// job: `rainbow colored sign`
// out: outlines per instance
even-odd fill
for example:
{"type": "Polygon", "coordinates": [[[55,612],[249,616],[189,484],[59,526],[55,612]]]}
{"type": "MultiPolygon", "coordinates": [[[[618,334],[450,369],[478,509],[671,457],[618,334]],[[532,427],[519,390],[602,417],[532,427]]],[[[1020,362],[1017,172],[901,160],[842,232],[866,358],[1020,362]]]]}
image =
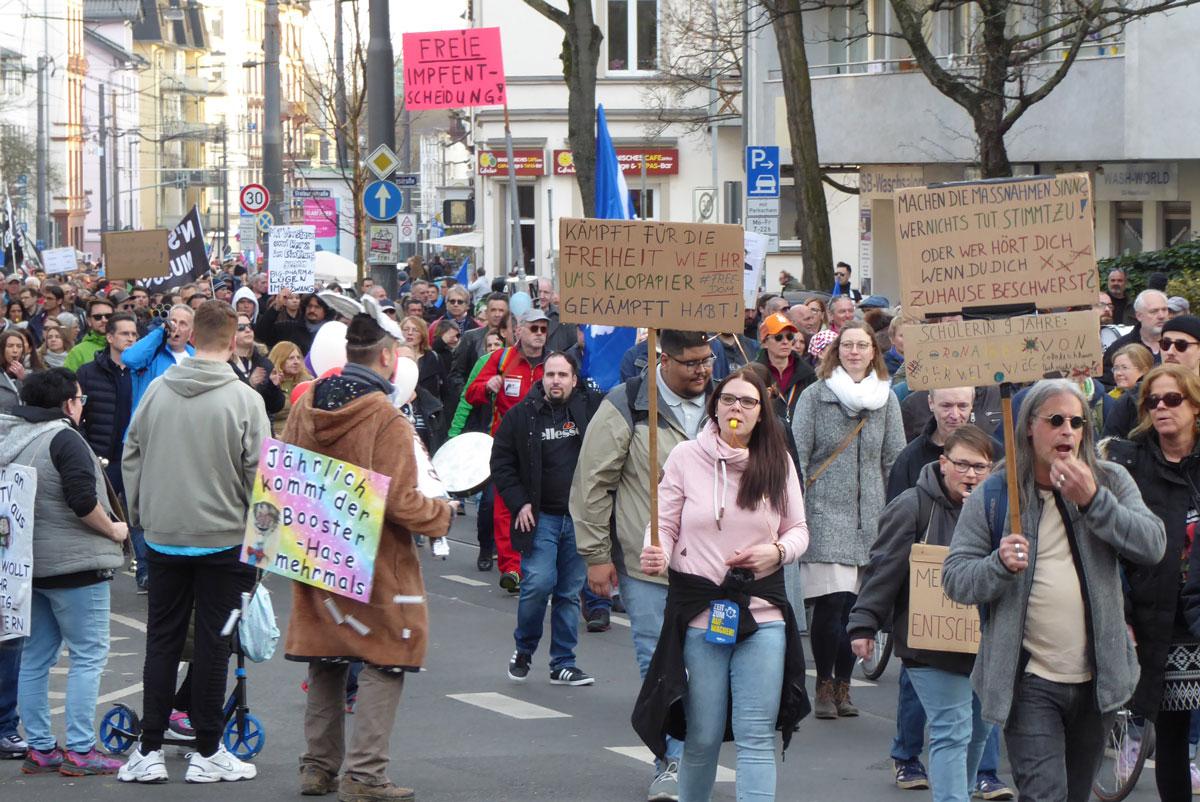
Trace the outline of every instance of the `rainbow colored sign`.
{"type": "Polygon", "coordinates": [[[365,603],[370,599],[375,559],[381,533],[390,477],[308,450],[270,438],[263,442],[240,559],[243,563],[365,603]]]}

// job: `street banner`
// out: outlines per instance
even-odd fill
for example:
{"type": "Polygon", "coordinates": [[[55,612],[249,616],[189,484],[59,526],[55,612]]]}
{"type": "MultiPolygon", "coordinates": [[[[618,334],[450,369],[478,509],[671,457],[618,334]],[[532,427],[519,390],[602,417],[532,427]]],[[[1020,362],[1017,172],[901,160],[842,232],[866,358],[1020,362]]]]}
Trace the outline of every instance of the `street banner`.
{"type": "Polygon", "coordinates": [[[444,109],[506,105],[506,83],[502,60],[500,28],[492,27],[441,31],[404,33],[402,41],[405,105],[410,110],[444,109]]]}
{"type": "Polygon", "coordinates": [[[1102,372],[1102,350],[1099,335],[1099,317],[1093,309],[1075,312],[1018,316],[995,320],[971,320],[933,324],[906,324],[904,328],[906,376],[911,390],[1030,382],[1053,377],[1099,377],[1102,372]]]}
{"type": "MultiPolygon", "coordinates": [[[[145,279],[163,276],[170,268],[169,229],[155,229],[154,230],[105,232],[101,236],[106,278],[113,280],[136,279],[145,279]]],[[[72,252],[71,261],[75,261],[72,252]]]]}
{"type": "Polygon", "coordinates": [[[942,566],[949,551],[949,547],[917,543],[912,546],[909,562],[909,608],[907,645],[913,649],[974,654],[978,652],[981,634],[979,615],[976,606],[960,604],[949,599],[942,588],[941,581],[942,566]]]}
{"type": "Polygon", "coordinates": [[[74,247],[66,247],[46,250],[42,251],[43,266],[47,274],[58,274],[71,272],[77,269],[76,253],[74,247]]]}
{"type": "Polygon", "coordinates": [[[744,327],[744,229],[738,225],[681,223],[610,219],[561,219],[559,244],[560,318],[565,322],[702,331],[737,332],[744,327]]]}
{"type": "Polygon", "coordinates": [[[37,475],[34,468],[14,464],[0,467],[0,641],[29,636],[32,588],[34,501],[37,475]]]}
{"type": "Polygon", "coordinates": [[[899,189],[894,194],[897,247],[900,271],[901,305],[907,318],[919,319],[930,314],[960,313],[971,309],[1035,304],[1038,309],[1094,305],[1099,287],[1095,255],[1090,181],[1086,172],[1047,177],[953,184],[899,189]]]}
{"type": "Polygon", "coordinates": [[[301,292],[312,292],[314,285],[316,230],[310,225],[274,226],[270,232],[268,263],[269,293],[276,294],[283,288],[301,292]]]}
{"type": "MultiPolygon", "coordinates": [[[[337,198],[316,196],[318,197],[302,197],[303,209],[303,224],[313,226],[316,239],[316,246],[322,250],[337,252],[338,248],[339,203],[337,198]]],[[[300,190],[294,190],[293,197],[299,197],[300,190]]]]}
{"type": "Polygon", "coordinates": [[[167,239],[169,270],[166,274],[160,269],[155,277],[148,277],[144,283],[150,292],[162,292],[180,287],[204,276],[209,269],[208,258],[204,243],[204,234],[197,209],[194,205],[189,213],[173,228],[169,230],[167,239]]]}
{"type": "Polygon", "coordinates": [[[246,564],[365,603],[369,603],[376,557],[391,478],[269,437],[263,442],[240,559],[246,564]]]}

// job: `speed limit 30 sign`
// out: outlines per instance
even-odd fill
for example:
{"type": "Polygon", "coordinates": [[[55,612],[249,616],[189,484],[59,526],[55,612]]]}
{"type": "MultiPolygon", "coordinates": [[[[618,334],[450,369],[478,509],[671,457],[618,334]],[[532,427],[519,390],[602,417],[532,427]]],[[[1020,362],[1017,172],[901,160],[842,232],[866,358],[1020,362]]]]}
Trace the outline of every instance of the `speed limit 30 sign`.
{"type": "Polygon", "coordinates": [[[240,204],[242,209],[248,213],[253,214],[263,211],[268,207],[270,198],[269,192],[263,185],[251,183],[245,186],[241,189],[240,196],[240,204]]]}

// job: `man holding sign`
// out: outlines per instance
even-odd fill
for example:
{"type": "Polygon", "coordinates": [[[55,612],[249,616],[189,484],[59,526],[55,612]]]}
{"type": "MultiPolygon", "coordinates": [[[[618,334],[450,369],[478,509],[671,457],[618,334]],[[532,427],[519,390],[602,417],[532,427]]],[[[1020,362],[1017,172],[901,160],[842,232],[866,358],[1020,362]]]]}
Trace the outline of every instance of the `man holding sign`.
{"type": "MultiPolygon", "coordinates": [[[[424,497],[418,489],[413,427],[390,401],[397,362],[398,329],[386,330],[369,314],[355,315],[346,332],[347,363],[341,375],[318,380],[293,406],[282,441],[390,478],[378,539],[369,599],[366,604],[325,588],[293,582],[293,607],[286,640],[286,657],[309,663],[305,721],[307,749],[300,762],[301,794],[316,795],[338,791],[341,798],[359,801],[414,799],[413,791],[393,785],[387,776],[390,737],[406,673],[419,671],[426,655],[428,623],[424,586],[412,532],[441,538],[449,531],[452,510],[446,501],[424,497]],[[353,739],[347,751],[345,743],[345,686],[350,661],[365,662],[359,681],[353,739]],[[336,777],[344,764],[345,773],[339,783],[336,777]]],[[[366,535],[364,513],[352,508],[355,494],[339,511],[355,520],[344,533],[348,546],[366,535]]]]}

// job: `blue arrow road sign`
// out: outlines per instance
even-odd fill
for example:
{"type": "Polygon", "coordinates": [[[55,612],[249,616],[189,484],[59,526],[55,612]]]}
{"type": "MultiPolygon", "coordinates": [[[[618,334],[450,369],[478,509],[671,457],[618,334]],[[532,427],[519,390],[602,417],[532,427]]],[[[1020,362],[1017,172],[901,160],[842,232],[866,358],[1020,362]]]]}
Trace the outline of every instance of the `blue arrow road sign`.
{"type": "Polygon", "coordinates": [[[778,198],[780,194],[779,185],[780,177],[779,146],[748,146],[746,152],[747,198],[778,198]]]}
{"type": "Polygon", "coordinates": [[[363,207],[370,218],[379,221],[391,221],[401,212],[403,198],[401,190],[393,183],[386,181],[374,181],[366,186],[363,192],[362,199],[363,207]]]}

